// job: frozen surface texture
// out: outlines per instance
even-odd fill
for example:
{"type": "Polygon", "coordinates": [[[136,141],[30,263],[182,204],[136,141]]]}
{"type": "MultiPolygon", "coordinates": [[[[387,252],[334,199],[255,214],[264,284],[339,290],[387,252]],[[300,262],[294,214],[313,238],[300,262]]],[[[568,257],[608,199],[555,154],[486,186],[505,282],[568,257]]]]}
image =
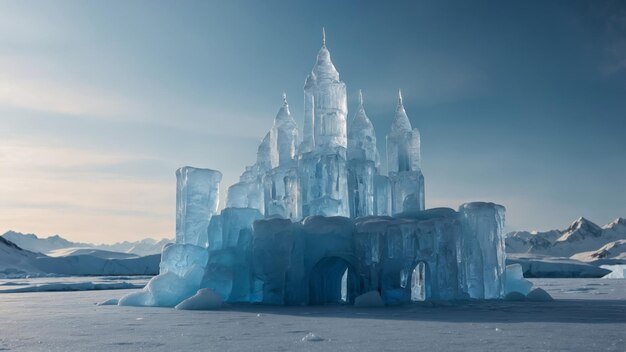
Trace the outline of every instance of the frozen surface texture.
{"type": "Polygon", "coordinates": [[[181,168],[176,171],[177,182],[176,201],[176,243],[206,246],[206,229],[209,223],[210,218],[218,210],[219,194],[219,184],[222,178],[222,174],[218,171],[207,169],[201,169],[187,166],[181,168]]]}
{"type": "Polygon", "coordinates": [[[101,291],[0,294],[0,310],[7,319],[2,326],[0,349],[13,352],[66,351],[80,350],[93,352],[124,351],[286,351],[347,351],[376,352],[385,350],[402,351],[417,351],[421,345],[434,352],[464,351],[473,352],[492,350],[502,352],[535,351],[541,352],[554,351],[584,352],[589,351],[624,352],[625,346],[624,332],[626,328],[626,280],[574,279],[533,279],[535,285],[543,288],[556,300],[551,302],[533,302],[477,301],[455,302],[445,305],[440,302],[427,302],[413,305],[370,309],[345,306],[267,306],[251,305],[227,307],[212,311],[185,311],[170,309],[99,306],[93,304],[120,297],[132,291],[101,291]],[[301,340],[311,332],[325,341],[313,342],[301,340]]]}

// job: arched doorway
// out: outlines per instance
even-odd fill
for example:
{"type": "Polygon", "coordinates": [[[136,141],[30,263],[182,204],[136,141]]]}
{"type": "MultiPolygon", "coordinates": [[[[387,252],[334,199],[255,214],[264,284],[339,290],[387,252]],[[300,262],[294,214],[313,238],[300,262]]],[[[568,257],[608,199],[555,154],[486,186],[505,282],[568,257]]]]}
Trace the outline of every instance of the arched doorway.
{"type": "Polygon", "coordinates": [[[311,271],[309,281],[309,303],[312,305],[337,304],[346,304],[353,303],[354,299],[358,294],[358,289],[359,285],[357,276],[353,266],[349,262],[342,258],[341,257],[326,257],[322,259],[315,265],[311,271]]]}
{"type": "Polygon", "coordinates": [[[411,274],[411,301],[424,301],[428,298],[430,289],[428,279],[428,270],[427,266],[425,262],[422,261],[417,263],[413,270],[411,274]]]}

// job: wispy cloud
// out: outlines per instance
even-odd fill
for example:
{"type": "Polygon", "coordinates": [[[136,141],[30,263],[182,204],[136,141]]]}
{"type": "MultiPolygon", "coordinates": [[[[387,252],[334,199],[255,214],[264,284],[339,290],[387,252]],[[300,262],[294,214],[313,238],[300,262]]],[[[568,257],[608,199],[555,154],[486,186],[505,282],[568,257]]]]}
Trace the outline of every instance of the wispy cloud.
{"type": "Polygon", "coordinates": [[[171,236],[170,232],[164,234],[162,229],[173,228],[172,220],[174,189],[171,182],[124,175],[113,175],[99,170],[123,162],[146,160],[144,156],[75,149],[71,147],[11,141],[4,141],[0,146],[0,222],[2,228],[36,232],[58,226],[69,238],[97,241],[113,241],[148,236],[171,236]]]}

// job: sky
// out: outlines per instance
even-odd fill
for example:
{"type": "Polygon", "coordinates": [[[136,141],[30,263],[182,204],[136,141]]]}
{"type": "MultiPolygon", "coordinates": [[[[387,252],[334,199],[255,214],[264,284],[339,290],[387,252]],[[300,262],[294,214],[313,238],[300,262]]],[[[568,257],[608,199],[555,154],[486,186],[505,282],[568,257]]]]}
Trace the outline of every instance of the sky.
{"type": "Polygon", "coordinates": [[[327,46],[348,90],[349,118],[355,114],[358,88],[363,90],[366,112],[376,128],[379,148],[384,156],[384,143],[395,109],[398,88],[402,89],[405,107],[414,127],[420,129],[427,207],[457,207],[464,202],[480,200],[497,202],[507,207],[507,230],[544,230],[563,228],[581,215],[601,225],[626,214],[626,3],[618,1],[273,1],[0,1],[0,233],[10,229],[45,236],[59,234],[70,240],[99,243],[175,236],[175,169],[187,165],[220,170],[224,176],[221,188],[222,201],[228,187],[255,158],[256,150],[282,103],[282,91],[287,93],[292,114],[301,127],[304,79],[311,70],[321,43],[321,28],[325,26],[327,46]]]}

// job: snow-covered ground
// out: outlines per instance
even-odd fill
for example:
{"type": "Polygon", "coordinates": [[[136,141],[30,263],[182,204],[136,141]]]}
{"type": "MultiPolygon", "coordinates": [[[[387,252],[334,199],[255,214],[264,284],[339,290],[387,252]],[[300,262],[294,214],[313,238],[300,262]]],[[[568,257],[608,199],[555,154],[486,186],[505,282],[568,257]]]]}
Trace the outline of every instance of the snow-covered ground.
{"type": "Polygon", "coordinates": [[[0,350],[23,351],[241,351],[487,351],[626,351],[626,280],[588,279],[534,279],[535,286],[543,287],[555,298],[555,302],[482,302],[361,309],[350,307],[292,307],[238,306],[216,311],[183,311],[161,308],[142,308],[94,305],[108,299],[121,297],[131,290],[109,291],[10,293],[0,294],[0,350]]]}

